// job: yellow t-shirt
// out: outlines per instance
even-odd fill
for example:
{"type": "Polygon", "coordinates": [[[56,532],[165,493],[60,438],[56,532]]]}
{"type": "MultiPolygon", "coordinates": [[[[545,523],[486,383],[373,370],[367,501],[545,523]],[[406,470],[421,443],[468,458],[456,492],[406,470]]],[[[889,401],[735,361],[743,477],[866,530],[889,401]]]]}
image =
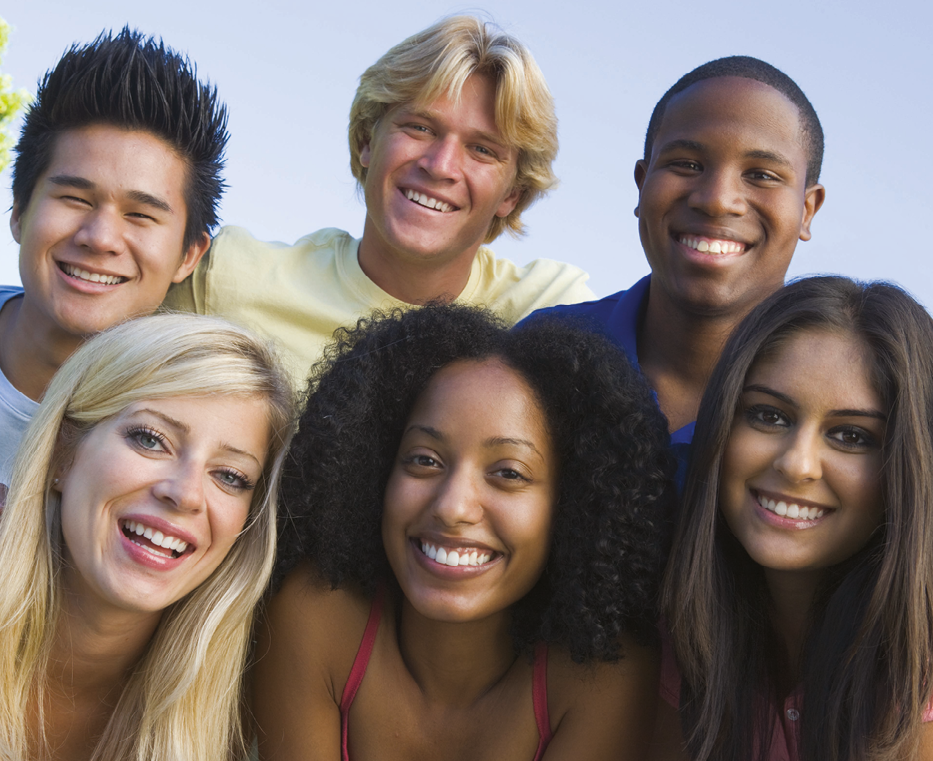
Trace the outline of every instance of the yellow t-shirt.
{"type": "MultiPolygon", "coordinates": [[[[231,226],[223,228],[212,242],[211,248],[191,277],[170,289],[163,308],[221,316],[276,339],[297,389],[303,389],[311,366],[319,359],[337,327],[350,326],[374,310],[411,306],[390,296],[365,275],[358,263],[359,240],[338,229],[327,228],[303,237],[291,246],[282,243],[257,241],[246,229],[231,226]]],[[[482,246],[476,255],[467,285],[456,300],[462,303],[487,306],[512,325],[538,308],[590,300],[595,297],[585,283],[589,275],[571,265],[541,258],[522,268],[507,260],[495,258],[491,250],[482,246]]]]}

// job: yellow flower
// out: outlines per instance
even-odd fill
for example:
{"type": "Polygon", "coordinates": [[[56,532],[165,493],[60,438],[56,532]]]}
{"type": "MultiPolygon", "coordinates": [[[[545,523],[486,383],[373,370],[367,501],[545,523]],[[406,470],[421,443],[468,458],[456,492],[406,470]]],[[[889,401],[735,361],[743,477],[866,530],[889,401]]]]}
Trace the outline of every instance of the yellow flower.
{"type": "MultiPolygon", "coordinates": [[[[24,89],[12,90],[12,76],[0,73],[0,172],[4,169],[9,162],[9,152],[15,142],[10,133],[12,122],[17,112],[32,100],[30,93],[24,89]]],[[[0,17],[0,63],[7,45],[11,29],[8,23],[0,17]]]]}

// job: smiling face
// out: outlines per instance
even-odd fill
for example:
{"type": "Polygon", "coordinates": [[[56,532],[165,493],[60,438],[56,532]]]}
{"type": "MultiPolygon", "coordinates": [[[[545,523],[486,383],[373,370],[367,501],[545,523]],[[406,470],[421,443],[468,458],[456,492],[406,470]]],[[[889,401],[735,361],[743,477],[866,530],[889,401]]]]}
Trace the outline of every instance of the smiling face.
{"type": "Polygon", "coordinates": [[[361,252],[374,259],[443,263],[464,258],[470,261],[486,236],[493,218],[509,216],[521,196],[514,186],[518,149],[505,145],[495,122],[495,82],[485,76],[473,75],[466,80],[458,103],[444,95],[426,106],[406,103],[390,111],[376,126],[370,143],[364,147],[359,158],[366,169],[365,192],[367,211],[361,252]]]}
{"type": "Polygon", "coordinates": [[[26,208],[15,205],[10,221],[14,239],[20,244],[20,271],[25,293],[22,309],[28,323],[50,333],[82,339],[131,317],[152,313],[161,304],[171,283],[181,281],[191,273],[210,242],[206,233],[193,246],[183,247],[187,210],[184,195],[189,172],[188,165],[165,141],[147,132],[126,130],[107,125],[95,125],[58,134],[49,166],[38,180],[26,208]]]}
{"type": "Polygon", "coordinates": [[[80,440],[70,464],[59,478],[62,529],[65,542],[64,587],[76,593],[86,605],[128,611],[156,613],[188,594],[208,578],[226,556],[245,525],[257,480],[261,477],[269,443],[268,403],[263,399],[226,396],[166,398],[136,403],[117,415],[98,424],[80,440]]]}
{"type": "Polygon", "coordinates": [[[493,360],[481,362],[457,362],[440,370],[420,396],[407,423],[385,495],[382,534],[388,560],[408,602],[426,618],[447,621],[479,620],[506,610],[530,591],[542,574],[548,554],[557,486],[557,461],[541,410],[530,387],[516,372],[493,360]]]}
{"type": "Polygon", "coordinates": [[[884,509],[881,485],[882,453],[887,410],[872,382],[870,354],[866,346],[852,335],[810,330],[790,338],[774,354],[757,362],[748,373],[722,464],[720,508],[730,529],[755,562],[767,569],[786,571],[810,571],[838,564],[862,549],[883,521],[884,509]]]}
{"type": "Polygon", "coordinates": [[[672,307],[707,314],[735,314],[740,316],[781,285],[798,241],[810,239],[810,222],[822,203],[824,192],[821,185],[806,186],[807,157],[797,107],[777,90],[754,80],[738,77],[721,77],[698,82],[671,99],[666,110],[648,162],[638,161],[635,174],[640,193],[637,213],[642,244],[652,269],[652,298],[659,298],[672,307]]]}

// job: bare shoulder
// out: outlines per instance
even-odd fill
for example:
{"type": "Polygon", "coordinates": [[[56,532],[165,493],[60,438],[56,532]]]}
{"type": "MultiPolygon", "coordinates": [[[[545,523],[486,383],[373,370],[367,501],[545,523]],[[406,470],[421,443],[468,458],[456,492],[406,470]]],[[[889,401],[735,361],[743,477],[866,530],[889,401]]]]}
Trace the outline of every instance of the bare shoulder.
{"type": "Polygon", "coordinates": [[[359,591],[333,590],[309,565],[301,565],[288,576],[280,590],[268,601],[260,615],[252,674],[252,699],[262,758],[326,758],[333,750],[339,755],[340,724],[339,703],[369,615],[370,601],[359,591]]]}
{"type": "Polygon", "coordinates": [[[315,663],[327,666],[338,675],[348,673],[363,633],[369,613],[371,601],[356,589],[333,589],[309,564],[301,564],[288,575],[279,591],[272,596],[261,613],[255,656],[257,667],[266,656],[277,657],[281,655],[295,659],[294,666],[299,669],[306,669],[315,663]]]}
{"type": "Polygon", "coordinates": [[[658,695],[657,708],[653,735],[645,761],[690,761],[684,741],[678,710],[658,695]]]}
{"type": "Polygon", "coordinates": [[[554,738],[545,758],[549,761],[561,759],[590,759],[613,758],[619,761],[643,759],[651,736],[657,702],[660,668],[660,654],[657,648],[642,646],[627,636],[622,642],[621,657],[618,661],[577,664],[562,649],[550,648],[548,663],[548,702],[554,738]]]}

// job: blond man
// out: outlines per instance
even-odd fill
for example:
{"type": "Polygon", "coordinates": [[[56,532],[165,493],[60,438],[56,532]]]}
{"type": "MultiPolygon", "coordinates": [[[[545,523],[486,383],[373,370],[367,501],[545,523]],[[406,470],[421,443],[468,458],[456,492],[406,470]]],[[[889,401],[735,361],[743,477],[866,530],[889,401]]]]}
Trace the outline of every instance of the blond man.
{"type": "Polygon", "coordinates": [[[338,229],[324,229],[301,238],[294,245],[260,242],[240,227],[222,229],[193,278],[172,290],[165,305],[190,311],[219,314],[275,336],[285,350],[296,385],[303,386],[308,370],[338,327],[350,325],[377,308],[406,307],[437,299],[489,306],[511,324],[543,306],[574,303],[591,298],[584,272],[573,266],[540,259],[523,268],[496,256],[485,246],[507,230],[515,236],[523,232],[521,213],[557,184],[551,168],[558,149],[553,101],[541,72],[525,45],[495,26],[469,15],[447,18],[392,48],[363,74],[350,113],[349,139],[352,171],[363,191],[367,212],[360,240],[338,229]]]}

